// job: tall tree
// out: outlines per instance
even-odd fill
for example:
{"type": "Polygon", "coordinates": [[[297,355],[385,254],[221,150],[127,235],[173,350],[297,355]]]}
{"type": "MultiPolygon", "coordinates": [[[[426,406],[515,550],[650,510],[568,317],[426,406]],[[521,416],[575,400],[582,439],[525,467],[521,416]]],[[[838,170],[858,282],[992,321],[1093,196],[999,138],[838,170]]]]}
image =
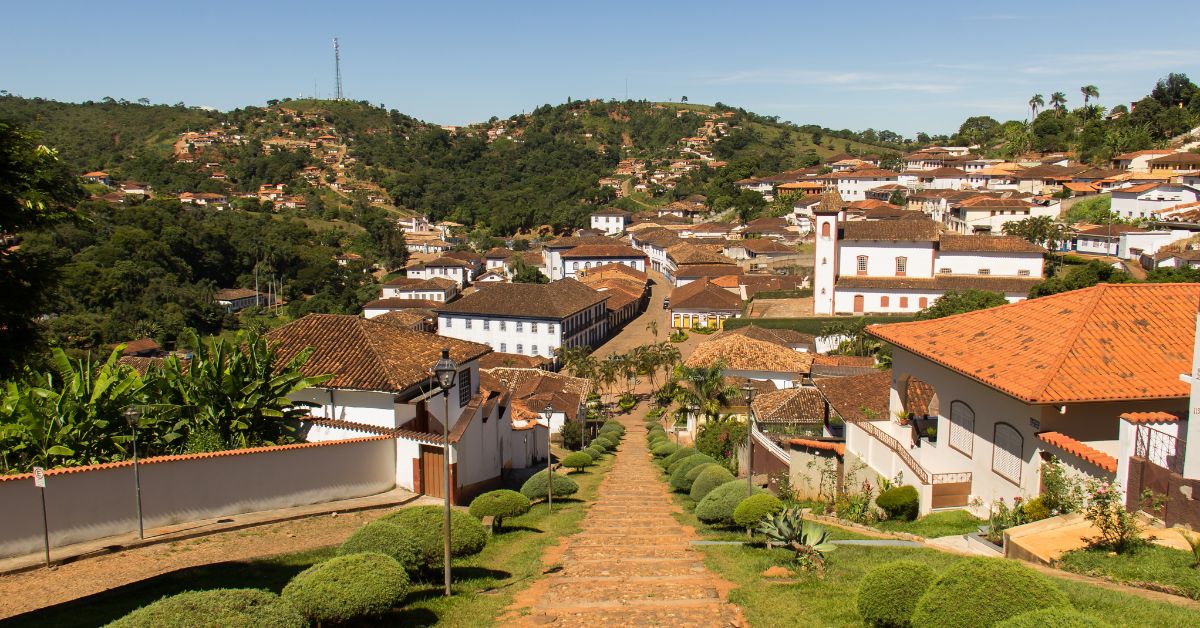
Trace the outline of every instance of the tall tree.
{"type": "Polygon", "coordinates": [[[1057,91],[1050,96],[1050,104],[1060,114],[1065,111],[1067,101],[1065,93],[1057,91]]]}
{"type": "Polygon", "coordinates": [[[1084,98],[1084,106],[1086,107],[1091,99],[1094,98],[1098,99],[1099,95],[1098,88],[1094,85],[1086,85],[1079,88],[1084,98]]]}
{"type": "Polygon", "coordinates": [[[1036,94],[1031,97],[1028,103],[1031,110],[1031,120],[1036,119],[1037,115],[1038,109],[1045,106],[1045,102],[1044,97],[1040,94],[1036,94]]]}

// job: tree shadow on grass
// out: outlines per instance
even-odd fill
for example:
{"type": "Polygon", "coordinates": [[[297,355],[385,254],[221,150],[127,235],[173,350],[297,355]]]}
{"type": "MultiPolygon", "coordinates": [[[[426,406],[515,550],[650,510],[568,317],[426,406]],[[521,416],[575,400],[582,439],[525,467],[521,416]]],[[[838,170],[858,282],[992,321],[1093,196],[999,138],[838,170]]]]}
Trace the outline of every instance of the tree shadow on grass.
{"type": "Polygon", "coordinates": [[[297,574],[320,559],[315,559],[310,563],[285,564],[269,561],[234,561],[182,569],[68,602],[29,612],[2,622],[7,627],[79,627],[104,625],[123,616],[136,609],[165,597],[187,591],[227,588],[252,588],[265,589],[278,593],[297,574]]]}
{"type": "Polygon", "coordinates": [[[505,524],[502,528],[498,528],[492,531],[493,536],[503,536],[511,533],[524,531],[536,533],[540,534],[545,532],[538,528],[522,525],[513,525],[505,524]]]}

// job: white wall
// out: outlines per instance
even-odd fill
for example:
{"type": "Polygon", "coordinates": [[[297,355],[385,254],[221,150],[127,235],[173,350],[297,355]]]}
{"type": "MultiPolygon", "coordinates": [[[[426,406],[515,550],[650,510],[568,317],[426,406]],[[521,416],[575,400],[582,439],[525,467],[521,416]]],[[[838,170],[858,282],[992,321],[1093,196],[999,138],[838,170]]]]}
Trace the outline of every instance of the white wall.
{"type": "Polygon", "coordinates": [[[1125,219],[1146,218],[1152,217],[1159,210],[1178,204],[1195,202],[1200,199],[1200,191],[1185,185],[1175,185],[1163,184],[1145,192],[1133,193],[1117,189],[1112,190],[1111,211],[1125,219]]]}
{"type": "Polygon", "coordinates": [[[948,267],[953,274],[976,275],[980,269],[989,269],[992,276],[1020,276],[1023,270],[1031,277],[1042,277],[1044,261],[1041,253],[963,252],[939,252],[935,265],[938,270],[948,267]]]}
{"type": "Polygon", "coordinates": [[[1120,254],[1122,258],[1127,259],[1131,257],[1129,252],[1131,248],[1141,249],[1143,253],[1152,255],[1165,245],[1191,237],[1196,234],[1190,231],[1177,229],[1168,231],[1128,232],[1120,235],[1120,254]]]}
{"type": "Polygon", "coordinates": [[[591,268],[608,264],[621,264],[642,272],[646,272],[646,257],[628,258],[623,257],[621,258],[610,258],[568,259],[562,261],[563,268],[558,270],[562,277],[574,278],[580,270],[585,270],[591,268]]]}
{"type": "Polygon", "coordinates": [[[934,242],[897,242],[841,240],[838,253],[839,274],[845,276],[857,276],[858,256],[867,256],[867,269],[866,276],[885,277],[896,277],[896,257],[907,257],[906,277],[931,277],[933,272],[934,242]]]}
{"type": "Polygon", "coordinates": [[[591,218],[591,229],[604,231],[608,235],[614,235],[622,233],[625,228],[625,217],[616,215],[593,215],[591,218]]]}
{"type": "MultiPolygon", "coordinates": [[[[386,436],[354,440],[235,451],[176,460],[147,458],[139,465],[144,519],[147,527],[366,496],[391,490],[396,485],[394,440],[386,436]]],[[[52,552],[54,547],[127,533],[137,529],[133,468],[130,462],[101,465],[85,470],[47,472],[46,502],[52,552]]],[[[40,499],[31,475],[7,476],[0,484],[0,508],[5,522],[0,528],[0,557],[40,552],[43,545],[40,499]]]]}
{"type": "Polygon", "coordinates": [[[386,392],[331,389],[313,387],[294,393],[288,397],[296,401],[304,401],[320,404],[310,409],[310,413],[315,417],[352,421],[390,429],[398,426],[396,413],[395,394],[386,392]]]}
{"type": "Polygon", "coordinates": [[[552,319],[522,319],[489,317],[480,315],[461,315],[439,314],[438,334],[444,336],[490,345],[494,351],[546,357],[554,357],[555,351],[562,343],[563,326],[560,321],[552,319]]]}

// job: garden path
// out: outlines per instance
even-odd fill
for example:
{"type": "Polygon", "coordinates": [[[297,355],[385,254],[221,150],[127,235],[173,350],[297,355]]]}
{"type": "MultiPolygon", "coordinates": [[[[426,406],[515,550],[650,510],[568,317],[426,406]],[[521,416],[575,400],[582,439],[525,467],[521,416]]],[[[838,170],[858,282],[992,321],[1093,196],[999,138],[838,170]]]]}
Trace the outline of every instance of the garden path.
{"type": "Polygon", "coordinates": [[[620,420],[628,428],[615,463],[599,486],[599,495],[581,524],[582,530],[548,550],[542,561],[553,569],[517,597],[502,625],[533,626],[549,624],[578,627],[667,625],[676,626],[745,626],[740,610],[725,599],[733,585],[710,572],[703,564],[703,555],[690,546],[696,531],[678,522],[672,514],[678,511],[647,452],[643,419],[647,410],[642,406],[620,420]]]}

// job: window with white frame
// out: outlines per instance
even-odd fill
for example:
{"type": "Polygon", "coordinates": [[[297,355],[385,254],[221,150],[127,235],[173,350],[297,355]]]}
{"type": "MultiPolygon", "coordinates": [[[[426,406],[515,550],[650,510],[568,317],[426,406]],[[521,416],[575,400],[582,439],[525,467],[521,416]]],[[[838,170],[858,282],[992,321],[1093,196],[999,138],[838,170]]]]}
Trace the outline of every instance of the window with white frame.
{"type": "Polygon", "coordinates": [[[895,272],[897,276],[902,276],[906,274],[907,258],[903,256],[899,256],[895,258],[895,272]]]}
{"type": "Polygon", "coordinates": [[[501,342],[503,343],[500,343],[500,347],[499,351],[502,352],[507,352],[507,348],[506,343],[501,342]]]}
{"type": "Polygon", "coordinates": [[[502,320],[500,321],[499,322],[499,330],[501,331],[505,331],[506,329],[506,322],[502,320]]]}
{"type": "Polygon", "coordinates": [[[515,329],[518,333],[523,331],[523,322],[518,320],[515,324],[515,329]]]}
{"type": "Polygon", "coordinates": [[[1023,459],[1023,438],[1014,427],[1006,423],[996,423],[993,440],[994,446],[992,464],[992,468],[995,473],[1019,485],[1021,480],[1021,471],[1023,459]]]}
{"type": "Polygon", "coordinates": [[[538,324],[537,322],[533,322],[532,324],[531,322],[531,332],[536,334],[537,332],[538,334],[538,324]]]}
{"type": "Polygon", "coordinates": [[[516,353],[519,354],[523,354],[523,344],[517,344],[516,347],[516,353]]]}
{"type": "Polygon", "coordinates": [[[538,349],[538,345],[532,345],[531,347],[531,351],[530,355],[536,356],[539,355],[538,349]]]}
{"type": "Polygon", "coordinates": [[[974,430],[975,416],[973,410],[964,402],[955,400],[950,405],[950,434],[949,445],[970,458],[973,454],[974,430]]]}
{"type": "Polygon", "coordinates": [[[991,273],[990,269],[986,268],[981,268],[977,271],[979,275],[990,275],[991,273]]]}
{"type": "Polygon", "coordinates": [[[471,329],[472,327],[472,319],[468,318],[464,318],[464,328],[467,329],[471,329]]]}
{"type": "Polygon", "coordinates": [[[861,255],[857,257],[857,274],[862,275],[867,275],[868,260],[868,256],[861,255]]]}
{"type": "Polygon", "coordinates": [[[486,331],[489,330],[490,326],[490,321],[487,319],[483,319],[482,322],[482,329],[486,331]]]}
{"type": "Polygon", "coordinates": [[[951,268],[945,267],[941,267],[943,268],[939,268],[938,272],[941,274],[951,274],[952,272],[951,268]]]}

